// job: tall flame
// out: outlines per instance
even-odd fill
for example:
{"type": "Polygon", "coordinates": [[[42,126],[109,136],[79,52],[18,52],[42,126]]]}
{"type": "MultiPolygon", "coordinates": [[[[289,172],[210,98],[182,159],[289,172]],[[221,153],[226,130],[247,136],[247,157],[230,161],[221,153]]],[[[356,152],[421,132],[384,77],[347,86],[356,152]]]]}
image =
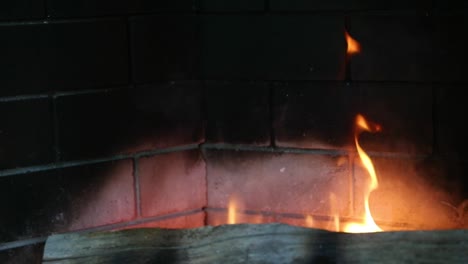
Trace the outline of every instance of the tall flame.
{"type": "Polygon", "coordinates": [[[345,35],[347,44],[347,54],[349,55],[353,55],[359,53],[361,49],[359,42],[352,38],[347,31],[345,31],[345,35]]]}
{"type": "Polygon", "coordinates": [[[239,207],[238,202],[234,195],[232,195],[229,200],[228,209],[228,224],[236,224],[238,221],[237,217],[237,213],[238,207],[239,207]]]}
{"type": "Polygon", "coordinates": [[[368,189],[365,193],[364,199],[365,213],[363,222],[359,223],[350,223],[344,226],[344,232],[355,233],[376,232],[383,231],[375,222],[371,214],[369,206],[369,199],[371,192],[378,188],[378,182],[376,173],[372,162],[370,158],[360,145],[358,139],[359,134],[364,131],[373,132],[381,131],[381,127],[378,125],[368,123],[362,115],[358,114],[356,117],[355,143],[358,154],[364,166],[368,172],[370,177],[370,184],[368,189]]]}

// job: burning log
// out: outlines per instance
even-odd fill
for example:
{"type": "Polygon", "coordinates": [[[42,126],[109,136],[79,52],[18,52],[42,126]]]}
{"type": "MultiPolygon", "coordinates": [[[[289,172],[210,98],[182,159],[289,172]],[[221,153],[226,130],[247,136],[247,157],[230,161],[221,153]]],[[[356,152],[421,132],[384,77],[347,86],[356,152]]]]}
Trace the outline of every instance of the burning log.
{"type": "Polygon", "coordinates": [[[353,234],[332,232],[316,229],[305,228],[275,223],[276,224],[246,224],[226,225],[215,227],[208,226],[194,229],[168,229],[148,228],[132,229],[108,232],[63,234],[53,235],[48,238],[44,250],[43,263],[101,263],[188,263],[192,264],[203,263],[462,263],[468,263],[468,230],[406,231],[353,234]]]}

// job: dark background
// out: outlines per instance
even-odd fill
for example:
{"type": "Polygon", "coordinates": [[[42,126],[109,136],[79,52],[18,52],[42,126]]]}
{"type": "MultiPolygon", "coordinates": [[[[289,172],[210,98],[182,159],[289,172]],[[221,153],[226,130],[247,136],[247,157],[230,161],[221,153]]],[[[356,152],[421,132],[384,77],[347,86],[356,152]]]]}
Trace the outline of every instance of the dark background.
{"type": "MultiPolygon", "coordinates": [[[[455,193],[460,200],[468,194],[466,177],[468,140],[465,132],[467,71],[467,1],[423,0],[393,1],[336,0],[326,1],[292,0],[179,0],[175,1],[117,0],[13,0],[0,2],[0,211],[0,242],[48,234],[53,231],[66,229],[67,217],[72,217],[74,197],[94,181],[100,183],[98,163],[101,159],[116,160],[125,155],[177,146],[202,143],[223,143],[271,147],[344,149],[352,143],[352,124],[354,115],[360,112],[385,127],[381,136],[365,135],[363,143],[370,152],[422,158],[421,169],[426,172],[429,181],[455,193]],[[345,29],[362,45],[362,53],[346,60],[345,29]],[[51,224],[47,217],[58,210],[65,210],[63,222],[51,224]],[[44,206],[58,200],[66,210],[44,206]],[[70,166],[74,161],[84,165],[70,166]],[[90,171],[84,178],[82,170],[90,171]]],[[[0,260],[12,259],[21,249],[0,251],[0,260]]],[[[24,252],[40,252],[28,245],[24,252]]]]}

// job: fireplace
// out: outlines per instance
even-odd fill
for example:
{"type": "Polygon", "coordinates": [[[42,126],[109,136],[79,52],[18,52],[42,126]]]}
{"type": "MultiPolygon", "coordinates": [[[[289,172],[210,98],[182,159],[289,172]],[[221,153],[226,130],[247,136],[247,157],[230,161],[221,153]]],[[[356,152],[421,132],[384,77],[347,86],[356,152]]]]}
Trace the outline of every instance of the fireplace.
{"type": "Polygon", "coordinates": [[[45,240],[50,234],[152,227],[177,229],[237,223],[279,223],[337,231],[346,223],[362,220],[370,174],[363,166],[355,143],[356,115],[361,114],[367,121],[381,125],[381,131],[358,133],[359,143],[372,160],[380,186],[369,195],[369,207],[376,224],[385,231],[459,229],[467,228],[466,137],[464,131],[464,96],[466,61],[464,30],[468,21],[463,14],[466,7],[461,1],[394,1],[390,4],[356,1],[334,1],[330,2],[262,0],[254,1],[174,1],[164,3],[145,1],[94,1],[23,0],[0,5],[0,33],[6,41],[0,42],[1,62],[0,123],[0,259],[2,263],[40,263],[45,240]],[[346,34],[360,44],[360,52],[350,55],[346,34]]]}

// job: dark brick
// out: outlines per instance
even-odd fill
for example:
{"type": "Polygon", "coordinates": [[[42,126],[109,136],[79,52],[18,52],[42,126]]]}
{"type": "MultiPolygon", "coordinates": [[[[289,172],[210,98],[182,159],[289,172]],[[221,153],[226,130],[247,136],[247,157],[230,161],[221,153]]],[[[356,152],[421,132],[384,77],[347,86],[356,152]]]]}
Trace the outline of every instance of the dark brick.
{"type": "Polygon", "coordinates": [[[360,141],[367,150],[383,152],[395,152],[411,154],[428,154],[432,153],[433,137],[432,112],[432,91],[430,87],[424,86],[393,84],[369,84],[364,83],[345,86],[329,84],[296,83],[280,86],[275,89],[274,110],[274,125],[276,142],[279,146],[317,148],[348,148],[355,149],[353,138],[354,134],[354,120],[357,113],[363,114],[366,118],[383,126],[383,130],[379,133],[364,133],[360,135],[360,141]]]}
{"type": "Polygon", "coordinates": [[[40,99],[36,100],[30,100],[10,102],[4,102],[0,104],[0,169],[10,168],[48,163],[54,160],[53,147],[53,134],[51,106],[49,100],[45,99],[40,99]]]}
{"type": "Polygon", "coordinates": [[[464,36],[465,31],[468,26],[468,20],[465,14],[458,16],[441,16],[435,17],[435,32],[433,38],[433,50],[432,59],[434,63],[434,69],[433,80],[444,82],[462,82],[466,83],[466,72],[468,71],[468,67],[467,63],[468,59],[466,48],[468,45],[468,39],[464,36]]]}
{"type": "Polygon", "coordinates": [[[140,86],[130,90],[118,90],[113,92],[64,97],[58,99],[58,108],[60,145],[63,159],[67,160],[71,159],[92,158],[119,153],[129,153],[137,151],[196,143],[203,141],[203,131],[200,111],[201,97],[199,86],[188,84],[159,84],[161,85],[140,86]]]}
{"type": "MultiPolygon", "coordinates": [[[[455,220],[456,213],[446,203],[450,204],[452,193],[450,190],[445,190],[437,183],[427,177],[425,167],[424,161],[413,159],[404,160],[395,158],[372,158],[379,183],[378,188],[371,193],[369,202],[372,215],[376,221],[387,225],[389,229],[385,230],[408,229],[448,229],[455,228],[458,224],[455,220]]],[[[363,214],[364,207],[363,202],[365,193],[369,188],[369,174],[363,167],[360,162],[356,157],[355,174],[355,197],[356,215],[363,214]]],[[[441,178],[435,180],[441,182],[441,178]]],[[[437,175],[441,177],[445,175],[437,175]]]]}
{"type": "Polygon", "coordinates": [[[45,243],[40,243],[31,245],[0,251],[0,262],[6,264],[42,264],[42,260],[45,243]]]}
{"type": "Polygon", "coordinates": [[[2,62],[0,69],[0,84],[3,88],[0,95],[13,95],[29,93],[37,93],[54,90],[85,89],[103,86],[128,83],[128,67],[125,22],[118,20],[103,20],[99,21],[92,21],[69,23],[30,24],[26,25],[4,26],[0,27],[0,32],[4,41],[0,42],[0,55],[2,62]]]}
{"type": "Polygon", "coordinates": [[[342,0],[320,1],[298,0],[290,0],[286,1],[282,0],[270,0],[270,6],[272,10],[292,10],[296,11],[319,10],[387,10],[410,9],[417,9],[422,10],[430,8],[431,2],[430,0],[408,0],[384,1],[362,0],[342,0]]]}
{"type": "Polygon", "coordinates": [[[468,112],[468,107],[466,103],[465,91],[466,87],[464,86],[448,86],[442,85],[437,87],[436,100],[436,129],[437,149],[440,154],[454,158],[463,159],[468,158],[468,154],[466,150],[468,147],[468,139],[466,135],[466,130],[465,117],[468,112]]]}
{"type": "Polygon", "coordinates": [[[244,0],[230,1],[208,0],[199,0],[200,9],[203,11],[257,11],[264,10],[265,6],[265,0],[244,0]]]}
{"type": "Polygon", "coordinates": [[[462,15],[466,14],[466,13],[468,9],[468,2],[467,2],[463,0],[434,0],[434,13],[439,14],[457,14],[462,15]]]}
{"type": "MultiPolygon", "coordinates": [[[[416,163],[413,167],[420,177],[425,180],[427,184],[434,189],[437,189],[437,193],[446,194],[446,201],[456,207],[464,201],[468,195],[468,178],[465,176],[468,170],[468,158],[455,158],[450,156],[432,155],[416,163]]],[[[464,223],[468,225],[468,221],[464,223]]]]}
{"type": "Polygon", "coordinates": [[[171,82],[169,83],[160,83],[148,85],[137,86],[135,90],[131,91],[131,107],[130,111],[133,115],[129,124],[133,124],[133,133],[136,133],[134,145],[134,151],[175,146],[180,145],[195,144],[204,141],[204,130],[201,111],[202,105],[202,100],[201,85],[197,82],[171,82]]]}
{"type": "Polygon", "coordinates": [[[369,151],[390,152],[394,152],[410,154],[431,154],[433,149],[432,94],[432,90],[430,86],[423,86],[396,84],[359,84],[351,88],[360,90],[360,101],[357,107],[358,111],[369,121],[377,123],[382,126],[382,131],[375,133],[362,133],[359,139],[363,148],[369,151]]]}
{"type": "Polygon", "coordinates": [[[188,11],[192,10],[193,0],[167,0],[163,1],[139,0],[103,0],[99,1],[87,0],[70,0],[66,1],[62,0],[48,0],[48,11],[51,17],[65,17],[88,16],[94,16],[118,14],[146,13],[158,11],[175,11],[179,10],[184,11],[188,11]]]}
{"type": "Polygon", "coordinates": [[[345,55],[344,20],[339,16],[275,15],[233,15],[229,16],[215,15],[207,15],[203,17],[202,34],[202,55],[201,68],[203,72],[203,77],[207,79],[224,80],[228,79],[241,80],[260,80],[264,79],[273,80],[293,79],[308,80],[332,80],[343,79],[345,55]]]}
{"type": "MultiPolygon", "coordinates": [[[[464,157],[463,158],[443,157],[445,158],[436,159],[435,162],[430,160],[426,163],[430,164],[429,168],[428,173],[431,177],[429,178],[438,184],[437,185],[441,189],[451,193],[453,198],[452,201],[453,201],[452,205],[458,207],[465,201],[468,196],[468,179],[466,176],[468,172],[468,158],[464,157]],[[430,162],[435,163],[434,165],[430,162]]],[[[468,220],[464,214],[465,219],[464,223],[466,228],[468,225],[468,220]]]]}
{"type": "Polygon", "coordinates": [[[188,151],[165,154],[140,159],[138,165],[138,173],[140,180],[141,202],[142,216],[158,216],[190,210],[203,208],[206,204],[206,177],[205,164],[198,149],[188,151]]]}
{"type": "Polygon", "coordinates": [[[357,80],[396,81],[428,81],[432,80],[434,57],[431,40],[431,36],[433,28],[429,22],[429,18],[422,16],[355,16],[351,17],[351,34],[361,45],[361,53],[355,56],[351,60],[351,67],[352,79],[357,80]]]}
{"type": "MultiPolygon", "coordinates": [[[[270,0],[270,6],[272,10],[292,10],[296,11],[317,10],[342,10],[347,9],[348,5],[346,0],[317,1],[297,0],[282,1],[284,0],[270,0]]],[[[358,8],[358,6],[355,7],[358,8]]]]}
{"type": "Polygon", "coordinates": [[[268,145],[270,142],[270,128],[271,124],[269,110],[269,89],[266,84],[246,83],[209,83],[207,87],[207,141],[212,142],[240,143],[249,144],[268,145]]]}
{"type": "Polygon", "coordinates": [[[0,221],[0,241],[11,241],[19,239],[46,235],[56,232],[62,232],[130,220],[134,216],[135,208],[132,168],[132,162],[128,160],[114,163],[107,163],[69,168],[50,171],[5,177],[0,177],[0,207],[2,211],[2,217],[0,221]]]}
{"type": "Polygon", "coordinates": [[[40,18],[45,16],[43,0],[17,0],[15,1],[2,1],[0,4],[0,20],[7,19],[25,19],[40,18]]]}
{"type": "Polygon", "coordinates": [[[235,199],[236,207],[241,210],[247,210],[262,211],[272,213],[288,213],[326,215],[331,216],[335,212],[341,215],[347,215],[349,206],[349,193],[350,187],[348,157],[337,157],[302,154],[285,154],[236,151],[223,151],[207,150],[208,208],[227,208],[231,198],[235,199]],[[334,194],[334,203],[331,198],[334,194]]]}
{"type": "Polygon", "coordinates": [[[177,80],[198,79],[197,76],[200,51],[198,46],[199,28],[198,17],[194,15],[158,15],[160,16],[142,17],[136,17],[131,20],[132,59],[133,65],[134,80],[138,83],[144,83],[162,80],[177,80]]]}
{"type": "Polygon", "coordinates": [[[133,139],[126,136],[128,123],[131,118],[131,113],[127,112],[130,107],[130,101],[124,92],[112,92],[114,93],[95,94],[61,97],[57,99],[57,105],[59,129],[59,145],[62,159],[65,160],[87,158],[94,158],[115,153],[125,152],[125,146],[132,143],[133,139]]]}
{"type": "Polygon", "coordinates": [[[66,160],[86,158],[93,158],[115,153],[125,152],[123,148],[134,140],[126,135],[129,129],[127,127],[132,116],[128,109],[130,109],[130,100],[125,92],[119,91],[117,92],[82,95],[59,97],[57,100],[57,106],[59,129],[59,145],[62,159],[66,160]]]}
{"type": "Polygon", "coordinates": [[[352,146],[353,142],[353,122],[355,113],[353,101],[356,101],[356,92],[352,87],[334,83],[290,83],[277,86],[274,91],[274,124],[275,138],[277,145],[282,146],[308,148],[339,148],[352,146]]]}

